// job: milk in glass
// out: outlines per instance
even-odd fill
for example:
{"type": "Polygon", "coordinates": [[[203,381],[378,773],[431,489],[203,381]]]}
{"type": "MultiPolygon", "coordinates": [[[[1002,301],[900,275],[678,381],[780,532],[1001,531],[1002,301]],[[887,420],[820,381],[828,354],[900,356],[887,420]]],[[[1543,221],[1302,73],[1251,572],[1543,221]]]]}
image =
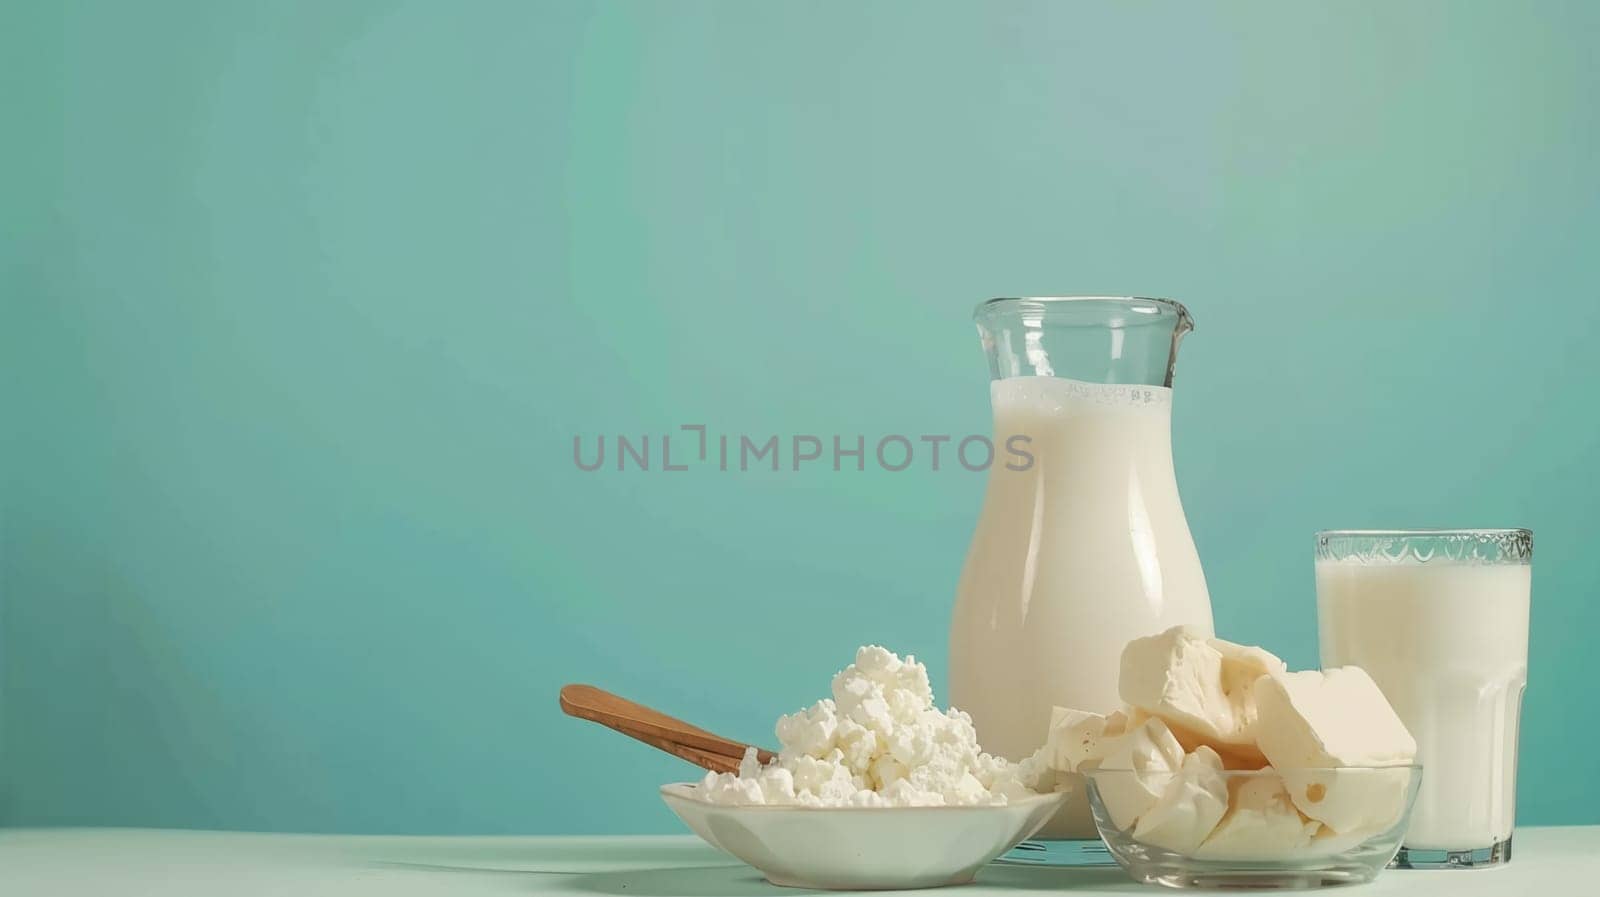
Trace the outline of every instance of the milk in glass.
{"type": "Polygon", "coordinates": [[[1527,680],[1531,571],[1529,560],[1467,556],[1459,558],[1427,550],[1318,558],[1316,569],[1321,654],[1324,667],[1358,665],[1374,678],[1417,741],[1423,780],[1405,842],[1406,850],[1469,852],[1508,843],[1513,830],[1520,703],[1527,680]]]}

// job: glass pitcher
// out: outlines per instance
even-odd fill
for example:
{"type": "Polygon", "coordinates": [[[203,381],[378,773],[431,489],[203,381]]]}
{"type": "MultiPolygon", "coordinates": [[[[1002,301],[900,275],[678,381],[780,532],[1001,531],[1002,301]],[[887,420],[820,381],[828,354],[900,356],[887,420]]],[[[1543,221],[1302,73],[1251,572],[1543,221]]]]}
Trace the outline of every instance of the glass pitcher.
{"type": "MultiPolygon", "coordinates": [[[[1129,640],[1184,623],[1212,631],[1212,612],[1202,568],[1181,506],[1171,455],[1171,384],[1180,340],[1194,325],[1183,305],[1164,299],[1095,297],[997,298],[977,307],[975,320],[991,369],[995,456],[981,512],[959,583],[950,633],[950,703],[971,714],[984,749],[1016,761],[1043,743],[1054,704],[1106,714],[1121,707],[1117,685],[1121,649],[1129,640]]],[[[1086,808],[1070,806],[1043,836],[1095,838],[1086,808]]]]}

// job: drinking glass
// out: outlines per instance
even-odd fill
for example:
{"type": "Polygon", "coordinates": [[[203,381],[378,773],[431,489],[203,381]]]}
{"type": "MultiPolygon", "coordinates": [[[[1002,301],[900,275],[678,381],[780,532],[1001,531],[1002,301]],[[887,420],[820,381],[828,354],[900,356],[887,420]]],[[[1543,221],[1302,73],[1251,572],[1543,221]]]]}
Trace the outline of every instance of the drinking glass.
{"type": "Polygon", "coordinates": [[[1511,858],[1520,707],[1526,684],[1531,583],[1532,532],[1524,529],[1329,531],[1317,533],[1315,557],[1321,660],[1325,668],[1356,664],[1374,678],[1418,743],[1418,762],[1425,769],[1416,806],[1395,865],[1402,868],[1453,868],[1495,866],[1511,858]]]}

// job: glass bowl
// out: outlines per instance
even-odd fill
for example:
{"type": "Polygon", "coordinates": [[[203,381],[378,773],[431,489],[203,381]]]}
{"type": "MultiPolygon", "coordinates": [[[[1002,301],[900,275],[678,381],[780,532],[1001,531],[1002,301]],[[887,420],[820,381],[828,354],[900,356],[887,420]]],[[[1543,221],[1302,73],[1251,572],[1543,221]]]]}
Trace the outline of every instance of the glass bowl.
{"type": "Polygon", "coordinates": [[[1095,825],[1112,856],[1139,882],[1178,888],[1234,887],[1300,888],[1368,882],[1390,863],[1401,846],[1421,778],[1421,766],[1348,767],[1329,769],[1208,770],[1197,776],[1187,765],[1179,772],[1083,769],[1095,825]],[[1343,832],[1327,824],[1336,821],[1343,832]]]}

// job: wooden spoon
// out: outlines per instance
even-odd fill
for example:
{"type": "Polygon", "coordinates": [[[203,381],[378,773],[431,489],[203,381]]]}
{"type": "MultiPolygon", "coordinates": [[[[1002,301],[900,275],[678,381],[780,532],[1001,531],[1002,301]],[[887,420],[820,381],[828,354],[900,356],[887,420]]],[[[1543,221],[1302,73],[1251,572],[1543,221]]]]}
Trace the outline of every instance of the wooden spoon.
{"type": "MultiPolygon", "coordinates": [[[[567,715],[595,722],[678,757],[702,768],[717,772],[735,772],[749,745],[728,739],[593,686],[582,684],[569,684],[561,688],[559,700],[561,708],[567,715]]],[[[763,764],[773,760],[773,752],[757,748],[757,757],[763,764]]]]}

